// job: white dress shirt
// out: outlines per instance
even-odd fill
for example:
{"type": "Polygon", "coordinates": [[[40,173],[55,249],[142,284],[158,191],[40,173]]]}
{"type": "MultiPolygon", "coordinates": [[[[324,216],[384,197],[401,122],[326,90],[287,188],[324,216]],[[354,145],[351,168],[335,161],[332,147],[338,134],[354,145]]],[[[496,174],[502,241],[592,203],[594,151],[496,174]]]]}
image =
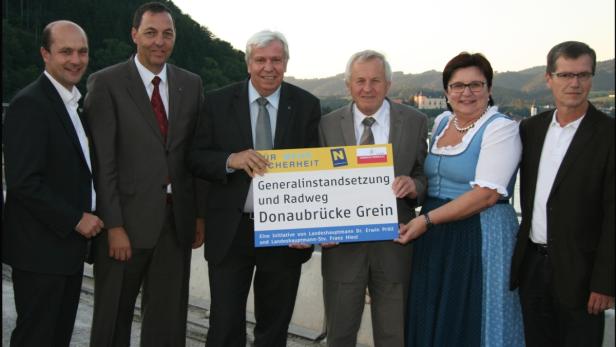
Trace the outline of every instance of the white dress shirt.
{"type": "Polygon", "coordinates": [[[168,120],[170,116],[169,111],[169,101],[168,82],[166,70],[166,63],[163,68],[159,74],[154,74],[139,62],[136,54],[134,60],[139,74],[146,89],[147,94],[149,99],[151,100],[154,88],[152,81],[155,76],[157,76],[160,78],[159,91],[165,110],[168,120]]]}
{"type": "MultiPolygon", "coordinates": [[[[89,142],[81,121],[77,112],[78,107],[78,103],[81,97],[81,94],[77,88],[73,86],[71,92],[67,89],[50,75],[46,70],[44,73],[58,92],[70,117],[72,123],[79,140],[80,146],[90,172],[92,172],[91,159],[90,157],[89,142]]],[[[91,211],[95,211],[96,207],[96,193],[93,186],[93,182],[91,179],[91,211]]]]}
{"type": "Polygon", "coordinates": [[[546,211],[547,203],[556,175],[561,165],[563,159],[580,124],[585,115],[563,127],[557,122],[557,111],[555,110],[544,141],[539,164],[533,208],[533,214],[530,235],[531,241],[538,244],[547,244],[547,215],[546,211]]]}
{"type": "Polygon", "coordinates": [[[389,143],[390,119],[390,105],[388,100],[384,100],[380,108],[372,115],[366,115],[361,112],[355,103],[353,105],[353,114],[354,128],[357,145],[360,145],[361,135],[363,134],[365,126],[361,123],[366,116],[372,116],[375,121],[371,127],[375,144],[385,144],[389,143]]]}
{"type": "MultiPolygon", "coordinates": [[[[248,84],[248,99],[250,112],[251,126],[253,142],[253,147],[256,139],[256,125],[259,108],[257,101],[261,96],[253,85],[251,79],[248,84]]],[[[281,86],[279,86],[274,92],[265,98],[269,101],[266,107],[270,117],[270,122],[272,138],[272,144],[275,144],[275,133],[277,118],[277,111],[279,107],[280,95],[281,86]]],[[[253,184],[251,179],[250,185],[243,211],[246,213],[251,213],[254,211],[253,196],[253,184]]],[[[227,172],[232,172],[235,171],[228,168],[228,158],[227,160],[227,172]]]]}
{"type": "MultiPolygon", "coordinates": [[[[256,139],[256,124],[259,110],[259,106],[257,101],[261,96],[252,84],[252,80],[248,82],[248,98],[250,113],[253,142],[253,147],[256,139]]],[[[274,92],[265,98],[269,101],[266,107],[269,113],[272,139],[272,143],[275,143],[275,132],[277,120],[277,113],[279,106],[281,86],[279,86],[274,92]]]]}

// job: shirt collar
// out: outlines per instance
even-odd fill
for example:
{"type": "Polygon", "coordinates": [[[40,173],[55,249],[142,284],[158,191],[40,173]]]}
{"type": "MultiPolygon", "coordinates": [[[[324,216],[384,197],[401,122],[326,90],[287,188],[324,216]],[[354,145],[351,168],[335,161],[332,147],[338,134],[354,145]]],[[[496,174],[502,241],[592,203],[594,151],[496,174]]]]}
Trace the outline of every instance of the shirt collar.
{"type": "Polygon", "coordinates": [[[353,103],[353,113],[356,124],[360,124],[366,116],[371,116],[375,119],[375,123],[378,125],[384,124],[384,119],[390,110],[390,105],[388,100],[384,99],[383,103],[377,111],[372,115],[366,115],[361,112],[355,103],[353,103]]]}
{"type": "Polygon", "coordinates": [[[167,83],[166,62],[159,74],[154,74],[143,65],[140,62],[136,54],[134,57],[135,64],[142,80],[145,86],[147,86],[151,84],[154,77],[157,76],[160,78],[163,85],[167,83]]]}
{"type": "Polygon", "coordinates": [[[81,97],[81,93],[79,91],[75,86],[69,91],[66,87],[61,84],[50,74],[45,70],[44,73],[58,92],[64,104],[69,106],[76,107],[81,97]]]}
{"type": "Polygon", "coordinates": [[[584,114],[579,118],[574,121],[567,124],[563,127],[561,127],[557,120],[557,109],[555,109],[553,113],[552,119],[550,123],[550,127],[555,126],[559,127],[560,128],[571,128],[575,130],[578,128],[581,122],[585,116],[585,114],[584,114]]]}
{"type": "MultiPolygon", "coordinates": [[[[266,97],[265,97],[268,101],[270,105],[271,105],[278,110],[278,106],[280,98],[281,86],[279,86],[273,93],[266,97]]],[[[261,97],[259,93],[253,85],[251,80],[249,80],[248,87],[248,91],[249,103],[251,104],[261,97]]]]}

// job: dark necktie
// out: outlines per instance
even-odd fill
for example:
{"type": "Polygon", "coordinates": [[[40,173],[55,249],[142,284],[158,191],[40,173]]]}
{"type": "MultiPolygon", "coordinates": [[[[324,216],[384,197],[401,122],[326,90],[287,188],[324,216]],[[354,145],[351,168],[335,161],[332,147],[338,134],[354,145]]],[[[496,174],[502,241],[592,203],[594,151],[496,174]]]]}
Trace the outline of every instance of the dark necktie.
{"type": "Polygon", "coordinates": [[[374,144],[374,137],[372,132],[371,127],[375,122],[375,119],[372,117],[365,117],[362,122],[364,126],[364,130],[361,136],[360,141],[360,145],[367,145],[374,144]]]}
{"type": "Polygon", "coordinates": [[[263,97],[259,97],[257,101],[259,108],[256,125],[256,131],[255,150],[268,150],[273,148],[272,139],[270,118],[269,113],[266,107],[268,103],[267,99],[263,97]]]}
{"type": "Polygon", "coordinates": [[[161,79],[157,76],[155,76],[152,81],[154,88],[152,95],[151,100],[152,107],[157,119],[158,125],[164,140],[166,143],[168,128],[168,122],[166,113],[162,99],[160,95],[159,86],[161,79]]]}

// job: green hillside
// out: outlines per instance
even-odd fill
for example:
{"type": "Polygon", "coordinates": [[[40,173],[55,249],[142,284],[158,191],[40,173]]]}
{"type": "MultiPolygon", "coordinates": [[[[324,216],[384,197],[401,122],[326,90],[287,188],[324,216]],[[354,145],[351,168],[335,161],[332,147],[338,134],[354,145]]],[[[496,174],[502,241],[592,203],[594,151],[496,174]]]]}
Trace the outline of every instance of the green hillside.
{"type": "MultiPolygon", "coordinates": [[[[128,59],[135,51],[135,47],[130,38],[132,16],[136,8],[148,0],[19,0],[2,0],[2,7],[2,93],[3,101],[9,101],[16,92],[32,81],[42,72],[43,64],[39,52],[41,32],[45,25],[53,20],[64,19],[72,20],[82,26],[88,35],[90,48],[90,66],[80,86],[82,91],[88,74],[102,68],[128,59]]],[[[170,1],[161,1],[167,4],[172,11],[176,22],[177,38],[173,55],[170,60],[179,66],[199,74],[203,79],[206,90],[212,89],[246,78],[246,70],[243,52],[233,49],[229,43],[213,36],[211,32],[184,14],[170,1]]]]}

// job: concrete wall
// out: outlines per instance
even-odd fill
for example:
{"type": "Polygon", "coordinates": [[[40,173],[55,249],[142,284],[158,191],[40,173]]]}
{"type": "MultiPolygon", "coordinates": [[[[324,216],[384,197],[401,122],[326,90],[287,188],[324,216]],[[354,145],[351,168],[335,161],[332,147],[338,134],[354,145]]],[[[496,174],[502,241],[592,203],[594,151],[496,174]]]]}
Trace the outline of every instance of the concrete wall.
{"type": "MultiPolygon", "coordinates": [[[[303,264],[297,299],[290,329],[291,333],[311,339],[315,339],[325,332],[321,268],[321,252],[315,251],[310,260],[303,264]]],[[[198,303],[209,308],[210,298],[207,269],[207,264],[203,256],[203,249],[193,251],[191,270],[190,289],[191,302],[198,303]]],[[[370,305],[366,304],[362,320],[362,324],[358,338],[358,343],[367,346],[372,346],[372,331],[370,321],[370,305]]],[[[247,307],[247,317],[248,321],[254,321],[254,307],[253,296],[251,287],[247,307]]]]}
{"type": "MultiPolygon", "coordinates": [[[[311,259],[303,265],[296,305],[290,328],[290,333],[311,339],[315,339],[324,333],[324,314],[322,288],[321,265],[321,252],[315,251],[311,259]]],[[[210,300],[209,283],[206,262],[203,256],[203,249],[201,248],[192,252],[190,287],[190,305],[209,309],[210,300]]],[[[366,303],[358,336],[358,346],[373,346],[369,303],[366,303]]],[[[615,346],[615,310],[606,311],[604,347],[615,346]]],[[[251,287],[247,308],[247,320],[254,322],[254,313],[251,287]]],[[[92,277],[92,269],[91,265],[87,265],[83,273],[87,276],[92,277]]],[[[202,317],[203,321],[197,323],[209,326],[208,318],[202,317]]]]}

